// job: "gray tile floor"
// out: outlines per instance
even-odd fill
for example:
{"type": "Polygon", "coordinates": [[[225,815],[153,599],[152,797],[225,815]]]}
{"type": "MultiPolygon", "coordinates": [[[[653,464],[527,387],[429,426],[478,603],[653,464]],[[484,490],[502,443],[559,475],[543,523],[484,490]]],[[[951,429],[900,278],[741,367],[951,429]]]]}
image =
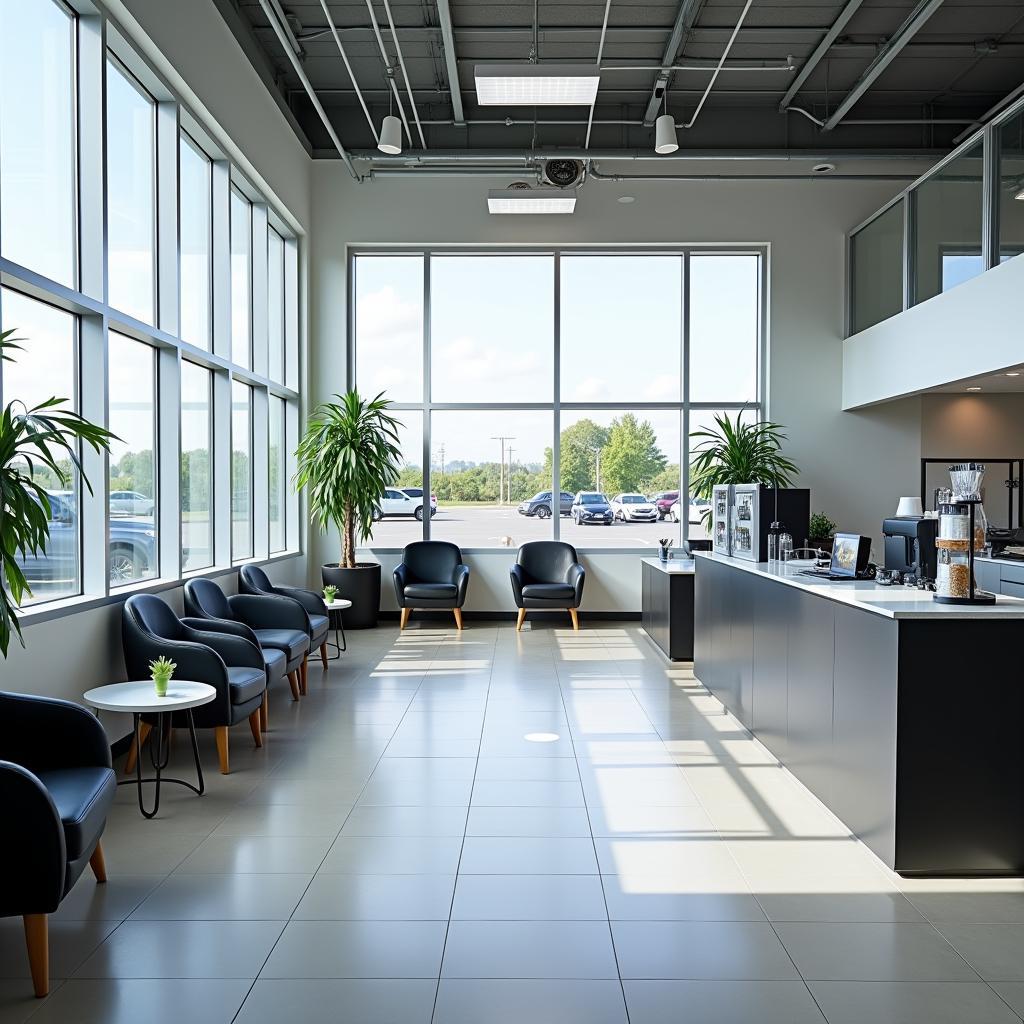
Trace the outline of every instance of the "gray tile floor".
{"type": "MultiPolygon", "coordinates": [[[[326,673],[311,666],[309,696],[296,706],[282,687],[272,696],[270,732],[263,750],[252,750],[247,728],[234,730],[231,776],[219,776],[209,735],[202,738],[209,788],[205,797],[167,790],[159,819],[143,821],[130,788],[121,789],[104,841],[111,880],[105,887],[84,876],[51,923],[53,992],[44,1002],[31,999],[20,920],[0,920],[0,1024],[230,1024],[624,1024],[805,1024],[1018,1023],[1024,1010],[1024,880],[904,881],[891,874],[708,695],[686,665],[667,665],[634,623],[608,624],[578,632],[541,624],[518,636],[509,625],[472,624],[464,632],[416,623],[400,637],[393,626],[349,635],[349,652],[326,673]]],[[[175,770],[188,771],[186,745],[177,743],[175,770]]]]}

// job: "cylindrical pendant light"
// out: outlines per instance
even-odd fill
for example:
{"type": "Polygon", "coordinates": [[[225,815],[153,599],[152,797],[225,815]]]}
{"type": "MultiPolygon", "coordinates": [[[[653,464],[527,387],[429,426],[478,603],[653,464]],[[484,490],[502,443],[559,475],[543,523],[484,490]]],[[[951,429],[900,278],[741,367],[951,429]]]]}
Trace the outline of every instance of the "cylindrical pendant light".
{"type": "Polygon", "coordinates": [[[402,151],[402,123],[398,117],[388,114],[383,120],[377,150],[390,155],[399,155],[402,151]]]}
{"type": "Polygon", "coordinates": [[[655,124],[656,131],[655,152],[659,154],[670,154],[675,152],[680,148],[677,140],[674,119],[672,115],[665,113],[657,118],[655,124]]]}

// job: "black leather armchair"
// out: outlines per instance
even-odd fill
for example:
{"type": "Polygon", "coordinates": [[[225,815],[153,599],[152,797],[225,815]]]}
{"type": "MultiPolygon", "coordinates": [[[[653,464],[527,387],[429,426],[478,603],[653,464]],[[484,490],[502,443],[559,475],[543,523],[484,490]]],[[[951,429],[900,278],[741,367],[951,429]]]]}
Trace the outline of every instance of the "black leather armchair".
{"type": "Polygon", "coordinates": [[[97,718],[79,705],[61,700],[0,691],[0,805],[3,809],[7,839],[0,843],[0,916],[22,916],[35,994],[40,998],[49,992],[48,915],[55,911],[89,864],[98,883],[107,881],[101,839],[116,789],[108,739],[97,718]]]}
{"type": "MultiPolygon", "coordinates": [[[[221,773],[229,773],[229,728],[248,718],[256,746],[262,746],[260,715],[267,686],[267,673],[261,649],[248,639],[220,629],[216,620],[180,620],[169,606],[153,595],[141,594],[127,598],[123,609],[122,634],[126,667],[130,676],[139,679],[148,678],[150,661],[164,655],[176,662],[178,678],[210,684],[218,693],[213,701],[191,710],[196,728],[214,728],[221,773]]],[[[144,714],[140,731],[143,741],[153,725],[144,714]]],[[[188,726],[183,712],[172,716],[173,726],[188,726]]],[[[137,752],[133,747],[129,754],[128,771],[132,770],[137,752]]]]}
{"type": "Polygon", "coordinates": [[[582,600],[585,572],[572,545],[559,541],[536,541],[521,545],[516,562],[510,570],[513,593],[518,610],[517,631],[521,629],[528,609],[549,610],[568,609],[575,630],[579,629],[577,612],[582,600]]]}
{"type": "MultiPolygon", "coordinates": [[[[242,594],[276,596],[288,598],[300,605],[308,620],[306,630],[309,637],[309,652],[319,649],[324,669],[328,670],[327,639],[329,628],[329,615],[322,596],[312,590],[274,585],[262,569],[253,565],[243,565],[239,574],[239,589],[242,594]]],[[[301,671],[302,689],[306,693],[307,661],[304,658],[301,671]]]]}
{"type": "MultiPolygon", "coordinates": [[[[229,597],[210,579],[193,579],[184,585],[184,604],[191,623],[202,630],[204,620],[231,624],[233,632],[257,644],[262,651],[268,674],[268,683],[287,676],[294,701],[300,698],[299,671],[309,648],[305,615],[289,599],[272,596],[236,595],[229,597]]],[[[263,729],[267,728],[265,704],[261,722],[263,729]]]]}
{"type": "Polygon", "coordinates": [[[458,630],[463,628],[461,611],[466,599],[470,570],[463,562],[461,549],[453,543],[438,541],[419,541],[405,546],[402,561],[393,572],[397,602],[401,611],[400,628],[404,630],[413,609],[452,609],[458,630]]]}

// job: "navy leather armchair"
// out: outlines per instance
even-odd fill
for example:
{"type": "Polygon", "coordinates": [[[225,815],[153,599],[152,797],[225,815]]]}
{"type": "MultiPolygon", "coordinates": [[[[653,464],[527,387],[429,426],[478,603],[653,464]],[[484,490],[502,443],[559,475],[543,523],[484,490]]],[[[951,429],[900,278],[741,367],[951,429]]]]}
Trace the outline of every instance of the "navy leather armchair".
{"type": "Polygon", "coordinates": [[[0,845],[0,916],[22,916],[35,995],[43,997],[49,990],[48,915],[57,910],[88,864],[99,883],[107,881],[101,838],[116,789],[108,739],[98,720],[81,706],[67,701],[0,691],[0,802],[5,818],[6,838],[0,845]]]}
{"type": "Polygon", "coordinates": [[[559,541],[535,541],[521,545],[516,562],[510,570],[513,593],[518,612],[516,629],[520,631],[528,609],[547,610],[568,610],[575,630],[579,630],[578,611],[582,600],[585,572],[572,545],[559,541]]]}
{"type": "MultiPolygon", "coordinates": [[[[326,605],[321,595],[311,590],[274,585],[262,569],[253,565],[243,565],[239,574],[239,588],[242,594],[286,597],[301,606],[307,618],[306,630],[309,638],[309,652],[319,649],[324,669],[328,669],[327,638],[329,627],[329,618],[326,605]]],[[[304,658],[301,672],[302,690],[306,693],[308,665],[304,658]]]]}
{"type": "MultiPolygon", "coordinates": [[[[229,728],[248,718],[256,746],[262,746],[261,713],[267,687],[267,671],[262,652],[258,645],[243,637],[220,629],[216,621],[178,618],[168,605],[154,595],[140,594],[127,599],[123,608],[122,635],[126,666],[130,677],[143,679],[149,676],[149,662],[164,655],[177,663],[177,678],[206,683],[218,692],[213,701],[191,710],[196,728],[214,728],[221,773],[229,774],[229,728]]],[[[144,714],[140,732],[143,742],[153,726],[144,714]]],[[[183,713],[172,716],[172,725],[186,727],[187,722],[183,713]]],[[[137,752],[133,741],[127,768],[131,772],[137,752]]]]}
{"type": "Polygon", "coordinates": [[[452,609],[458,630],[463,628],[461,611],[466,599],[470,570],[463,562],[461,549],[453,543],[438,541],[421,541],[406,545],[402,560],[393,573],[397,602],[401,611],[400,628],[404,630],[413,609],[452,609]]]}

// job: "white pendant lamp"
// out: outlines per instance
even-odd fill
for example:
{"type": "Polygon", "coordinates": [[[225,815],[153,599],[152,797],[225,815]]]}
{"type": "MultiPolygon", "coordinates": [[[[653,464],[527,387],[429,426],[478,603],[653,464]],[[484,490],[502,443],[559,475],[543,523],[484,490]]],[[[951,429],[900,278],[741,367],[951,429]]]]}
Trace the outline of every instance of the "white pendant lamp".
{"type": "Polygon", "coordinates": [[[655,144],[655,152],[664,155],[676,152],[679,148],[673,116],[665,112],[657,118],[655,124],[656,133],[655,144]]]}
{"type": "Polygon", "coordinates": [[[391,155],[399,155],[402,151],[402,124],[399,118],[389,113],[383,120],[377,148],[381,152],[391,155]]]}

